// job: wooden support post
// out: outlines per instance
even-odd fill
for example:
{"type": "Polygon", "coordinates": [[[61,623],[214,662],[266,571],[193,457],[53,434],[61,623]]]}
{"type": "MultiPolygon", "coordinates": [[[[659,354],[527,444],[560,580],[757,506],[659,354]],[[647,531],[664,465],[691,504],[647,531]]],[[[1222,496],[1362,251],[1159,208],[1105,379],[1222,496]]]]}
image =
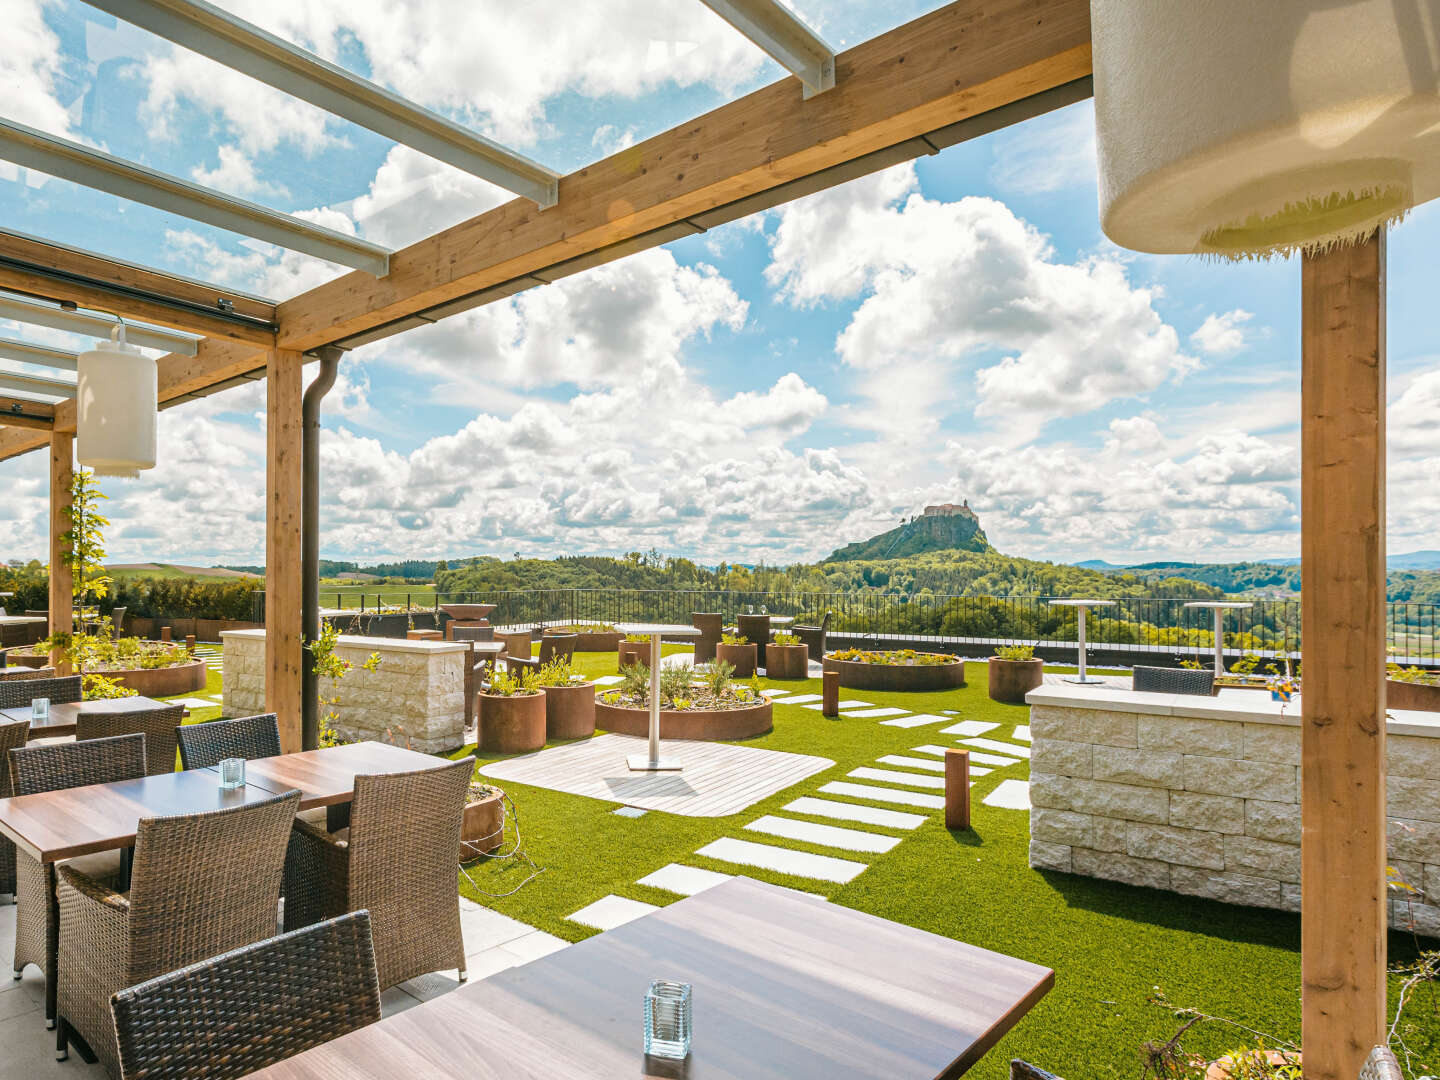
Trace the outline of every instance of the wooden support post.
{"type": "Polygon", "coordinates": [[[831,718],[838,717],[839,681],[840,676],[838,671],[827,671],[822,673],[822,715],[831,718]]]}
{"type": "Polygon", "coordinates": [[[959,748],[948,748],[944,757],[945,801],[945,822],[947,829],[969,829],[971,820],[970,793],[970,751],[959,748]]]}
{"type": "MultiPolygon", "coordinates": [[[[73,575],[69,563],[70,547],[59,539],[71,527],[68,513],[72,500],[74,434],[53,432],[50,436],[49,501],[49,630],[50,634],[73,631],[73,575]]],[[[50,659],[58,675],[70,675],[70,665],[53,652],[50,659]]]]}
{"type": "Polygon", "coordinates": [[[1304,259],[1302,269],[1302,946],[1302,1007],[1304,1071],[1307,1080],[1354,1080],[1372,1046],[1385,1043],[1386,1028],[1385,475],[1385,242],[1383,230],[1364,243],[1304,259]]]}
{"type": "Polygon", "coordinates": [[[286,753],[302,750],[302,666],[305,661],[302,600],[302,355],[290,350],[273,350],[267,356],[266,592],[265,597],[266,649],[266,706],[278,716],[282,748],[286,753]]]}

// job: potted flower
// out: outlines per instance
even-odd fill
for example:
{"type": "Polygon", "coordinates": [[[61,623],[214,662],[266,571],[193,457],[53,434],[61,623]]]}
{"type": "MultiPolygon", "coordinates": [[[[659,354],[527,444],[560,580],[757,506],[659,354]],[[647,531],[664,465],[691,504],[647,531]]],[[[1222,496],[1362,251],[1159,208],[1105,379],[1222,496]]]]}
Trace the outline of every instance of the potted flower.
{"type": "Polygon", "coordinates": [[[499,847],[503,841],[504,823],[504,792],[496,786],[476,781],[472,781],[463,815],[459,857],[462,863],[490,853],[499,847]]]}
{"type": "Polygon", "coordinates": [[[1006,703],[1023,704],[1028,691],[1041,685],[1043,680],[1043,660],[1034,656],[1034,647],[1029,645],[999,646],[988,662],[988,696],[993,700],[1006,703]]]}
{"type": "Polygon", "coordinates": [[[757,647],[741,634],[723,633],[721,642],[716,646],[716,660],[728,663],[732,668],[735,676],[739,678],[748,678],[754,674],[757,662],[757,647]]]}
{"type": "Polygon", "coordinates": [[[569,658],[559,657],[540,669],[535,681],[542,691],[545,701],[546,740],[588,738],[595,733],[595,683],[574,671],[569,658]]]}
{"type": "Polygon", "coordinates": [[[491,677],[489,687],[479,695],[480,750],[508,754],[538,751],[544,747],[546,739],[546,700],[533,672],[527,670],[521,673],[497,672],[491,677]]]}
{"type": "Polygon", "coordinates": [[[793,633],[775,633],[773,641],[767,644],[765,651],[765,663],[766,675],[771,678],[782,679],[805,679],[808,675],[808,646],[800,641],[799,636],[793,633]]]}
{"type": "Polygon", "coordinates": [[[648,668],[651,660],[651,636],[644,634],[626,634],[623,641],[618,644],[618,666],[617,670],[622,671],[627,667],[638,664],[648,668]]]}

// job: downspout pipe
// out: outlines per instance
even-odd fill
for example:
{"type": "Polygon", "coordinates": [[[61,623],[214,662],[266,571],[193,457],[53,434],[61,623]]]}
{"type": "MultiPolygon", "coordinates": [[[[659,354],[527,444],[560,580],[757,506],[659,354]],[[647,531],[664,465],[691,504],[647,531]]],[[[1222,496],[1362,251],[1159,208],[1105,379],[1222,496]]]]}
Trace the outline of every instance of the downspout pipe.
{"type": "Polygon", "coordinates": [[[319,454],[321,402],[334,385],[342,350],[336,347],[327,347],[317,351],[319,370],[303,395],[302,409],[302,625],[307,650],[302,665],[302,746],[304,750],[317,749],[319,744],[318,682],[308,650],[310,643],[318,639],[320,632],[319,599],[319,454]]]}

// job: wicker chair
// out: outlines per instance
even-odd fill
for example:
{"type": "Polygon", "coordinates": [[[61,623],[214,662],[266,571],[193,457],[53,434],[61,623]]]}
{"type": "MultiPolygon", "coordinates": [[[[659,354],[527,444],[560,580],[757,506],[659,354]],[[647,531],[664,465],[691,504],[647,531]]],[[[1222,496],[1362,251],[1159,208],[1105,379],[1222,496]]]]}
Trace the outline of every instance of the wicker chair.
{"type": "Polygon", "coordinates": [[[1394,1054],[1387,1047],[1375,1046],[1372,1050],[1361,1070],[1358,1080],[1404,1080],[1404,1074],[1394,1054]]]}
{"type": "Polygon", "coordinates": [[[495,640],[495,630],[494,626],[474,627],[468,627],[456,626],[451,629],[452,641],[484,641],[489,642],[495,640]]]}
{"type": "Polygon", "coordinates": [[[766,646],[773,638],[773,632],[768,615],[738,614],[736,618],[738,633],[757,647],[757,667],[764,667],[766,646]]]}
{"type": "Polygon", "coordinates": [[[1214,671],[1207,669],[1166,668],[1159,667],[1137,666],[1133,669],[1132,689],[1136,691],[1204,696],[1214,694],[1214,671]]]}
{"type": "Polygon", "coordinates": [[[200,813],[145,819],[138,823],[130,891],[123,895],[66,863],[58,869],[59,932],[57,1058],[67,1057],[71,1028],[89,1046],[113,1077],[119,1075],[118,1050],[110,1007],[112,994],[195,962],[275,936],[286,845],[301,793],[291,791],[260,802],[200,813]]]}
{"type": "MultiPolygon", "coordinates": [[[[138,734],[113,738],[30,746],[9,751],[9,770],[16,796],[140,778],[146,774],[145,738],[138,734]]],[[[43,864],[22,851],[16,851],[17,915],[13,968],[17,980],[27,964],[35,964],[46,976],[46,1022],[53,1028],[56,1014],[56,983],[52,973],[56,970],[59,919],[56,895],[56,870],[54,864],[43,864]]],[[[85,856],[71,862],[95,880],[113,880],[121,868],[118,851],[85,856]]]]}
{"type": "Polygon", "coordinates": [[[537,672],[542,667],[559,658],[572,659],[579,634],[558,634],[546,633],[541,636],[538,656],[506,656],[507,667],[513,672],[519,669],[526,669],[537,672]]]}
{"type": "Polygon", "coordinates": [[[177,744],[176,730],[184,716],[184,707],[176,704],[147,709],[121,712],[81,712],[76,719],[76,742],[136,733],[143,734],[146,741],[147,775],[162,775],[175,771],[177,744]]]}
{"type": "Polygon", "coordinates": [[[240,718],[216,720],[204,723],[182,726],[176,731],[182,768],[186,770],[215,767],[225,758],[242,758],[248,760],[279,756],[281,752],[277,714],[269,713],[240,718]]]}
{"type": "Polygon", "coordinates": [[[0,669],[0,681],[20,681],[40,679],[55,679],[55,668],[46,666],[37,668],[17,667],[0,669]]]}
{"type": "MultiPolygon", "coordinates": [[[[0,723],[0,798],[9,798],[13,793],[7,764],[9,750],[25,746],[29,728],[28,720],[16,723],[0,723]]],[[[0,893],[17,896],[16,872],[16,848],[9,839],[0,836],[0,893]]]]}
{"type": "Polygon", "coordinates": [[[467,758],[440,767],[405,773],[356,776],[349,829],[332,834],[301,820],[296,824],[286,865],[286,930],[302,927],[350,911],[367,909],[371,916],[381,990],[421,974],[454,967],[465,980],[466,964],[460,924],[456,864],[462,818],[474,764],[467,758]]]}
{"type": "Polygon", "coordinates": [[[700,631],[700,636],[694,640],[694,664],[713,663],[717,644],[721,643],[724,627],[724,614],[717,612],[692,612],[691,625],[700,631]]]}
{"type": "Polygon", "coordinates": [[[821,660],[825,654],[827,633],[831,618],[831,612],[827,610],[818,626],[802,625],[793,625],[792,630],[808,648],[808,657],[813,660],[821,660]]]}
{"type": "Polygon", "coordinates": [[[1012,1059],[1010,1063],[1010,1080],[1060,1080],[1060,1078],[1051,1073],[1030,1064],[1020,1059],[1012,1059]]]}
{"type": "Polygon", "coordinates": [[[68,703],[82,701],[81,676],[76,675],[67,677],[14,680],[0,683],[0,708],[22,708],[28,706],[36,698],[46,697],[53,703],[68,703]]]}
{"type": "Polygon", "coordinates": [[[380,1020],[380,1003],[368,912],[361,911],[237,949],[120,991],[111,1002],[122,1080],[184,1080],[200,1076],[215,1080],[241,1077],[380,1020]]]}

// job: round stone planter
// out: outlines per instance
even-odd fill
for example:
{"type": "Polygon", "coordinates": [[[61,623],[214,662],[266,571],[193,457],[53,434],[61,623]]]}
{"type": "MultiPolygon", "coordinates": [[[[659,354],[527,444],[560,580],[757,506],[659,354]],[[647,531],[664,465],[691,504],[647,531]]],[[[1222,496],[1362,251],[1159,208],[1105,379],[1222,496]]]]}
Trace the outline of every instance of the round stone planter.
{"type": "Polygon", "coordinates": [[[637,664],[649,668],[651,657],[651,644],[648,640],[644,642],[633,642],[622,640],[617,645],[617,671],[621,671],[625,668],[637,664]]]}
{"type": "Polygon", "coordinates": [[[755,673],[757,657],[757,646],[753,643],[739,645],[722,643],[716,645],[715,660],[723,660],[734,666],[733,677],[742,679],[748,678],[755,673]]]}
{"type": "Polygon", "coordinates": [[[1440,711],[1440,685],[1406,682],[1387,678],[1386,685],[1386,708],[1398,710],[1440,711]]]}
{"type": "Polygon", "coordinates": [[[463,812],[459,861],[466,862],[496,850],[503,841],[504,811],[504,793],[497,790],[494,794],[468,802],[463,812]]]}
{"type": "Polygon", "coordinates": [[[846,660],[835,660],[827,656],[823,661],[824,670],[838,673],[841,687],[862,690],[887,691],[937,691],[966,686],[964,664],[956,659],[940,664],[905,664],[885,665],[846,660]]]}
{"type": "MultiPolygon", "coordinates": [[[[767,701],[743,708],[710,711],[694,709],[680,711],[662,710],[660,717],[660,737],[664,739],[716,741],[742,739],[765,734],[772,730],[772,705],[767,701]]],[[[596,726],[607,731],[644,737],[648,735],[649,714],[647,709],[613,705],[596,700],[596,726]]]]}
{"type": "Polygon", "coordinates": [[[588,738],[594,734],[596,723],[595,683],[589,682],[582,684],[563,687],[541,687],[545,699],[546,733],[547,740],[588,738]]]}
{"type": "Polygon", "coordinates": [[[771,643],[766,646],[766,658],[765,669],[767,678],[784,679],[804,679],[808,677],[808,646],[804,644],[792,645],[782,645],[771,643]]]}
{"type": "Polygon", "coordinates": [[[538,751],[544,747],[546,739],[546,696],[542,693],[506,697],[481,693],[479,699],[480,749],[488,752],[508,754],[538,751]]]}
{"type": "Polygon", "coordinates": [[[570,631],[559,627],[550,629],[547,633],[575,633],[574,652],[617,652],[624,635],[620,631],[602,632],[590,632],[570,631]]]}
{"type": "Polygon", "coordinates": [[[991,699],[1001,703],[1023,704],[1028,691],[1041,685],[1043,681],[1043,660],[1039,658],[1016,661],[1005,660],[992,656],[988,662],[988,692],[991,699]]]}

